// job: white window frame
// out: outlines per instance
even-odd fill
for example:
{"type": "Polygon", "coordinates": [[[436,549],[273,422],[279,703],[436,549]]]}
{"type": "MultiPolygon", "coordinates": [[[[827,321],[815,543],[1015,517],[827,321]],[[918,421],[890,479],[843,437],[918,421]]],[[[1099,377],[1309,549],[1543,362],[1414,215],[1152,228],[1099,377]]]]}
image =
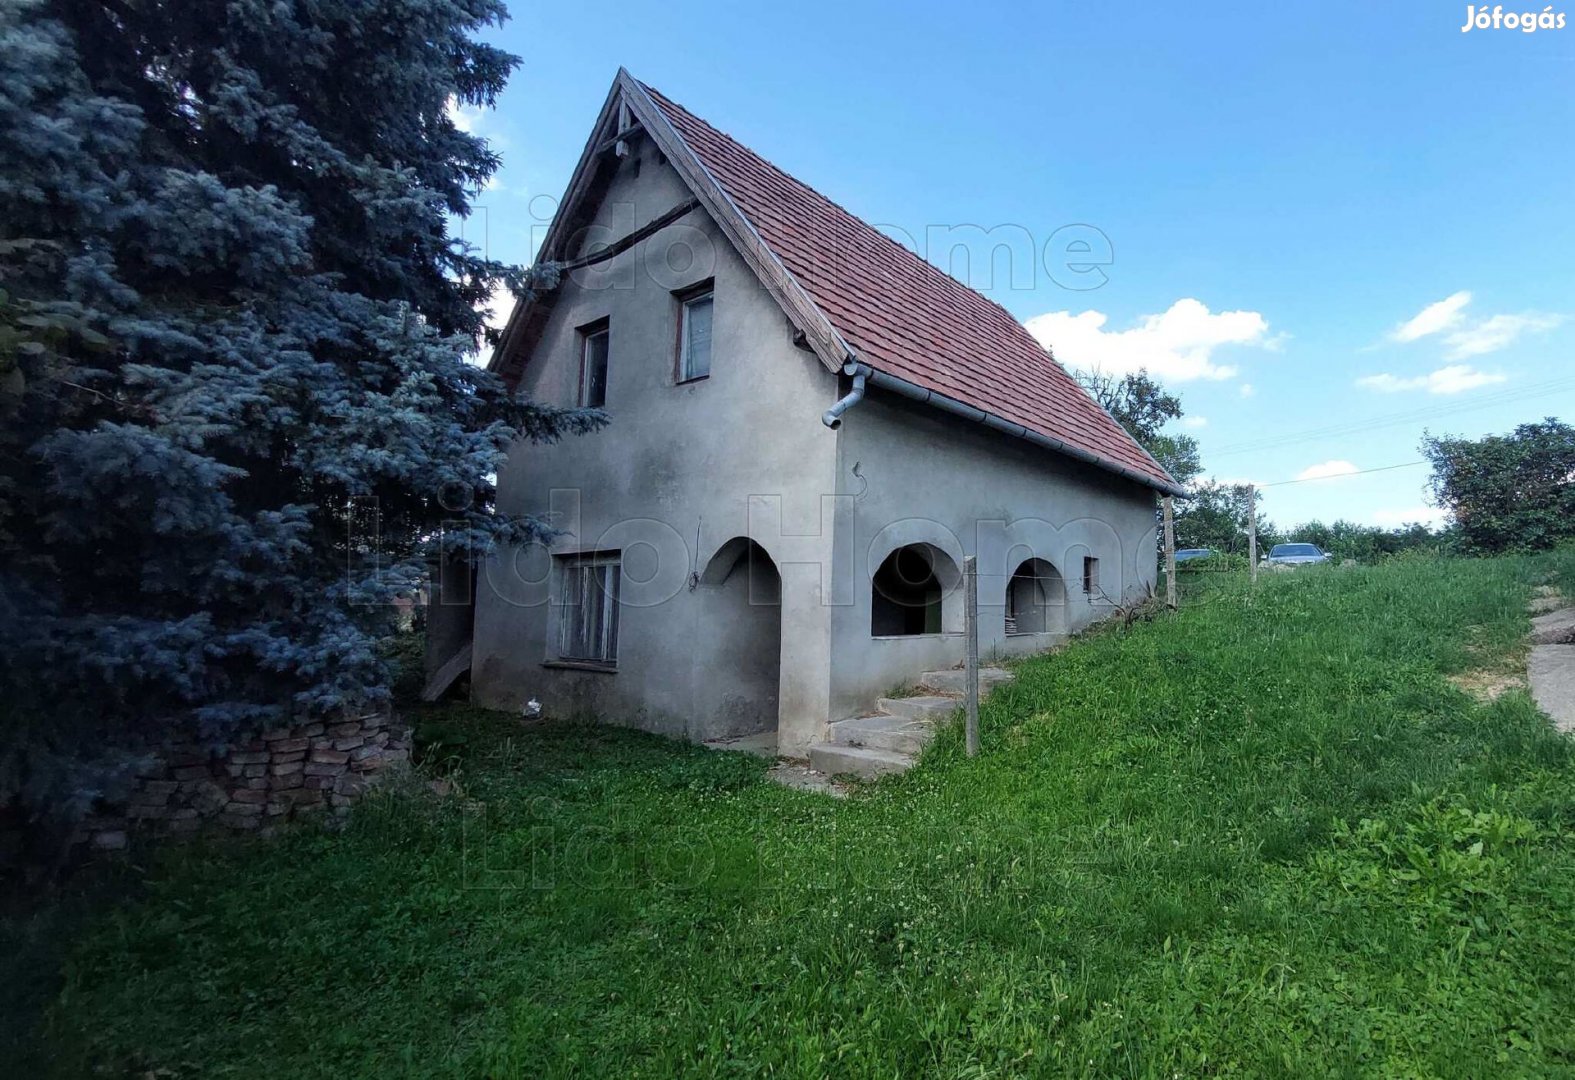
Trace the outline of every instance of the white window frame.
{"type": "Polygon", "coordinates": [[[706,287],[680,299],[680,311],[679,351],[676,377],[679,384],[706,378],[710,376],[714,341],[715,287],[706,287]],[[695,371],[691,362],[690,318],[694,306],[703,302],[710,306],[712,320],[711,331],[707,338],[706,345],[705,367],[703,371],[695,371]]]}
{"type": "Polygon", "coordinates": [[[557,657],[566,662],[612,667],[617,663],[621,583],[621,552],[588,552],[556,556],[559,571],[557,657]]]}
{"type": "Polygon", "coordinates": [[[608,385],[610,381],[610,325],[606,320],[580,329],[580,382],[578,400],[579,406],[599,408],[605,407],[608,395],[608,385]],[[604,369],[602,391],[602,401],[594,404],[589,400],[592,381],[591,353],[593,342],[598,339],[605,341],[606,361],[604,369]]]}

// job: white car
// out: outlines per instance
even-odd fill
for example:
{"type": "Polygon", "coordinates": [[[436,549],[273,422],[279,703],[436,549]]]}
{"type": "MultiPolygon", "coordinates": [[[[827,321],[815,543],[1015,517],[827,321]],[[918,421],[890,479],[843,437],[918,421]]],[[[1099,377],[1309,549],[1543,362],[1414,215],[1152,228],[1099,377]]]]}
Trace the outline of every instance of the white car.
{"type": "Polygon", "coordinates": [[[1327,563],[1331,561],[1329,556],[1314,545],[1309,543],[1275,544],[1263,561],[1273,566],[1290,567],[1295,566],[1327,563]]]}

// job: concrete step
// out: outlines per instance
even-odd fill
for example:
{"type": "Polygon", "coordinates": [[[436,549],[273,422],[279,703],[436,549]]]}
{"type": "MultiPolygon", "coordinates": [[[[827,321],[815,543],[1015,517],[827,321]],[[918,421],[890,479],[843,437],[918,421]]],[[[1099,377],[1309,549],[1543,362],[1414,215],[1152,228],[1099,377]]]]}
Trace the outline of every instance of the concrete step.
{"type": "Polygon", "coordinates": [[[809,747],[810,767],[817,772],[830,776],[849,774],[868,779],[906,771],[913,763],[913,758],[893,751],[817,742],[809,747]]]}
{"type": "MultiPolygon", "coordinates": [[[[924,672],[920,680],[920,685],[940,693],[961,695],[964,691],[966,672],[962,669],[949,669],[924,672]]],[[[986,693],[995,687],[1012,681],[1014,674],[1006,669],[981,667],[979,671],[979,683],[981,694],[986,693]]]]}
{"type": "Polygon", "coordinates": [[[1528,679],[1531,694],[1538,707],[1552,719],[1557,729],[1564,732],[1575,732],[1575,644],[1540,644],[1533,647],[1528,662],[1528,679]]]}
{"type": "Polygon", "coordinates": [[[960,706],[959,698],[935,696],[915,696],[900,698],[878,698],[877,706],[880,711],[892,716],[921,721],[938,721],[950,717],[960,706]]]}
{"type": "Polygon", "coordinates": [[[934,723],[896,716],[877,715],[856,718],[835,722],[830,725],[830,744],[862,747],[915,755],[935,736],[934,723]]]}

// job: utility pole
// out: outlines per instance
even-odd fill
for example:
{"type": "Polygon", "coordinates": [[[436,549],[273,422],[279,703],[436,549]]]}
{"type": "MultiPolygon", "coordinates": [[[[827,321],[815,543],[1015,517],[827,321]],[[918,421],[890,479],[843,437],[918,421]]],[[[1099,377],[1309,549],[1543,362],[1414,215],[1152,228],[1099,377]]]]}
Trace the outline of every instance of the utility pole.
{"type": "Polygon", "coordinates": [[[1175,544],[1172,495],[1165,495],[1162,500],[1164,537],[1166,568],[1166,604],[1169,609],[1176,610],[1178,606],[1177,598],[1175,544]]]}
{"type": "Polygon", "coordinates": [[[978,755],[980,745],[978,724],[979,690],[979,649],[977,563],[976,556],[964,556],[966,662],[965,681],[966,714],[965,729],[966,752],[969,757],[978,755]]]}
{"type": "Polygon", "coordinates": [[[1258,552],[1256,522],[1256,490],[1255,485],[1248,485],[1248,526],[1250,573],[1250,581],[1254,586],[1257,580],[1258,572],[1258,552]]]}

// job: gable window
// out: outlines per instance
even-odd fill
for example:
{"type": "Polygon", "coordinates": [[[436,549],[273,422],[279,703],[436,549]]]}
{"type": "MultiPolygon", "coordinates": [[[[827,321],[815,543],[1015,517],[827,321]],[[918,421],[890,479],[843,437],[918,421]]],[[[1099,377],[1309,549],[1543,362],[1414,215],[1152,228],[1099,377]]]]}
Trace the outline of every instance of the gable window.
{"type": "Polygon", "coordinates": [[[610,334],[608,321],[604,320],[580,329],[581,358],[580,373],[579,404],[585,407],[600,408],[606,405],[610,334]]]}
{"type": "Polygon", "coordinates": [[[1085,594],[1092,595],[1100,591],[1099,580],[1099,559],[1091,556],[1085,556],[1083,560],[1083,590],[1085,594]]]}
{"type": "Polygon", "coordinates": [[[559,556],[561,588],[558,654],[560,659],[610,665],[616,662],[619,619],[619,594],[622,559],[617,551],[559,556]]]}
{"type": "Polygon", "coordinates": [[[709,282],[680,295],[680,317],[678,349],[677,381],[683,382],[707,377],[710,373],[711,361],[713,311],[714,292],[709,282]]]}

